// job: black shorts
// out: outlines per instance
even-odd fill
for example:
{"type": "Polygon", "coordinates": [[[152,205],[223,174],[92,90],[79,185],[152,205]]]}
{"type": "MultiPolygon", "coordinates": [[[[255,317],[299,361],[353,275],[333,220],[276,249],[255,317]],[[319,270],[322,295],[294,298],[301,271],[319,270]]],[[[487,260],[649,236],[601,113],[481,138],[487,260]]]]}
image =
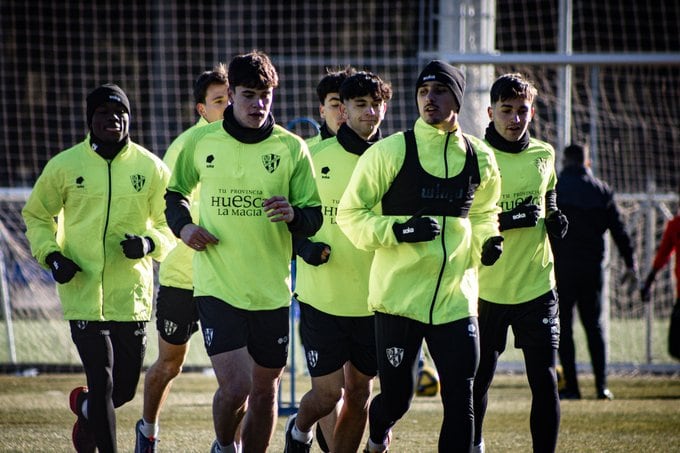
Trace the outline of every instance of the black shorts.
{"type": "Polygon", "coordinates": [[[193,291],[191,290],[166,286],[160,286],[156,300],[156,327],[161,338],[167,342],[174,345],[183,345],[187,343],[191,337],[198,329],[198,312],[193,297],[193,291]]]}
{"type": "Polygon", "coordinates": [[[213,356],[221,353],[235,350],[246,346],[250,355],[258,365],[268,368],[284,368],[287,361],[289,338],[289,307],[284,307],[272,310],[251,311],[237,308],[217,298],[210,296],[195,297],[207,354],[213,356]]]}
{"type": "Polygon", "coordinates": [[[514,346],[520,349],[538,349],[548,347],[558,350],[560,332],[558,303],[556,291],[552,290],[530,301],[514,305],[510,305],[494,303],[480,299],[479,306],[480,343],[483,350],[491,348],[499,353],[505,351],[508,327],[512,326],[515,341],[514,346]]]}
{"type": "Polygon", "coordinates": [[[376,376],[377,370],[374,316],[348,317],[331,315],[318,310],[310,305],[300,302],[300,334],[305,353],[309,373],[313,377],[323,376],[341,369],[348,360],[363,374],[369,376],[376,376]]]}

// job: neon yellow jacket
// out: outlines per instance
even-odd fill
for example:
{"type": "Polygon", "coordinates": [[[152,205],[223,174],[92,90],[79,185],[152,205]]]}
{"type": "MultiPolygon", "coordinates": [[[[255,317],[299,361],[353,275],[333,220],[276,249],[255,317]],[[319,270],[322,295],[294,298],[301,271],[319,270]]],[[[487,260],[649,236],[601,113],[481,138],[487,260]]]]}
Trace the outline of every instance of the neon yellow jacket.
{"type": "Polygon", "coordinates": [[[110,163],[90,148],[89,134],[84,141],[58,154],[49,161],[37,181],[22,212],[27,228],[26,234],[31,246],[32,254],[41,265],[47,268],[45,260],[50,253],[60,251],[82,268],[69,283],[57,285],[66,320],[110,321],[148,321],[151,315],[153,291],[153,271],[152,258],[162,260],[175,243],[174,236],[167,226],[164,213],[164,193],[170,174],[165,164],[156,156],[139,145],[129,142],[110,163]],[[139,260],[125,258],[120,242],[125,239],[126,233],[150,237],[156,246],[151,254],[139,260]]]}
{"type": "MultiPolygon", "coordinates": [[[[162,262],[159,268],[159,281],[160,285],[192,290],[193,286],[193,267],[192,263],[194,251],[180,240],[178,240],[177,245],[162,262]]],[[[188,136],[196,129],[210,123],[202,117],[196,123],[178,136],[170,145],[167,150],[163,160],[172,172],[180,152],[183,148],[188,136]]],[[[200,189],[200,184],[188,198],[191,200],[191,209],[192,217],[197,223],[198,215],[198,198],[196,195],[200,189]]]]}
{"type": "MultiPolygon", "coordinates": [[[[500,194],[500,176],[492,151],[479,139],[466,135],[476,152],[481,180],[467,218],[435,216],[442,229],[441,235],[432,241],[415,243],[399,243],[392,230],[393,223],[406,221],[409,216],[385,216],[381,214],[380,202],[400,170],[405,158],[404,134],[399,132],[372,145],[360,158],[338,208],[337,221],[341,229],[358,248],[375,251],[369,283],[369,306],[371,310],[410,318],[427,324],[441,324],[476,315],[478,293],[477,268],[480,264],[481,244],[489,237],[499,235],[497,217],[499,210],[496,204],[500,194]]],[[[450,177],[461,172],[465,161],[465,145],[460,130],[450,135],[448,149],[444,150],[447,134],[418,119],[414,128],[420,163],[427,172],[437,177],[445,177],[445,154],[450,177]]]]}
{"type": "Polygon", "coordinates": [[[368,316],[372,314],[367,306],[368,282],[373,253],[357,249],[342,232],[336,223],[336,214],[339,201],[356,165],[359,156],[348,151],[339,143],[336,136],[322,141],[310,149],[314,166],[316,183],[323,204],[322,208],[324,220],[320,230],[309,240],[330,244],[331,252],[329,261],[319,266],[308,265],[302,258],[297,258],[296,291],[299,300],[310,305],[323,312],[337,316],[368,316]]]}

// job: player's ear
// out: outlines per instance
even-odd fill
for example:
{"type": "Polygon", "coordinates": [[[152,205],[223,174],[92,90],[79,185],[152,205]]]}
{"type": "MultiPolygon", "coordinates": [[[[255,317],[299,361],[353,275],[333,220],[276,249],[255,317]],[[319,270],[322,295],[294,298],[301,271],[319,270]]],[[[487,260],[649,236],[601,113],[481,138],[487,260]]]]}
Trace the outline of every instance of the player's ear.
{"type": "Polygon", "coordinates": [[[202,103],[197,103],[195,107],[197,112],[201,117],[205,118],[205,105],[202,103]]]}
{"type": "Polygon", "coordinates": [[[487,107],[487,112],[489,119],[489,120],[493,121],[493,110],[491,106],[487,107]]]}

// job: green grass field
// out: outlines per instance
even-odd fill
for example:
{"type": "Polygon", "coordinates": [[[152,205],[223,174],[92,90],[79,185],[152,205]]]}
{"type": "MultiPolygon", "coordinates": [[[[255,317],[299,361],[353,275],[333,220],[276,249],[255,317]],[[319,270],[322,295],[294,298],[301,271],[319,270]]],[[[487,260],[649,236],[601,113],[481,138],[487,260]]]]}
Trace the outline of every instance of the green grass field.
{"type": "MultiPolygon", "coordinates": [[[[584,400],[562,402],[562,420],[558,448],[559,452],[680,452],[680,380],[678,376],[616,375],[611,377],[610,386],[616,397],[613,401],[597,401],[588,389],[592,389],[592,376],[581,376],[584,400]]],[[[72,451],[70,435],[75,417],[68,408],[68,394],[73,387],[85,383],[82,374],[47,374],[34,377],[0,376],[0,452],[21,452],[25,451],[58,452],[72,451]]],[[[215,377],[198,373],[184,373],[176,381],[162,416],[160,452],[208,452],[214,436],[211,417],[211,401],[216,384],[215,377]]],[[[530,399],[528,386],[523,375],[498,374],[491,389],[489,410],[485,424],[485,436],[488,452],[531,452],[528,422],[530,399]]],[[[398,453],[435,452],[441,414],[439,397],[417,397],[409,413],[395,426],[391,451],[398,453]]],[[[141,382],[136,399],[117,410],[119,452],[132,451],[134,443],[134,425],[141,413],[141,382]]],[[[278,421],[269,451],[281,453],[283,446],[285,417],[281,416],[278,421]]],[[[308,377],[298,376],[298,398],[308,386],[308,377]]],[[[283,396],[289,395],[287,377],[282,386],[283,396]]],[[[320,452],[315,445],[313,452],[320,452]]]]}

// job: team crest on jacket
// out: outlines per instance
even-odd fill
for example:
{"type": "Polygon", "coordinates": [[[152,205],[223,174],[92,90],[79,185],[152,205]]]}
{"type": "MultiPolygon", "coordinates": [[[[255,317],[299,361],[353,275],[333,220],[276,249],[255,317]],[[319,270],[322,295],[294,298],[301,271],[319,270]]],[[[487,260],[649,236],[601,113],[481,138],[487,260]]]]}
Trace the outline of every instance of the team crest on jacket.
{"type": "Polygon", "coordinates": [[[214,332],[213,328],[205,328],[203,331],[205,345],[209,347],[212,344],[214,332]]]}
{"type": "Polygon", "coordinates": [[[318,361],[318,351],[314,350],[311,350],[306,353],[307,361],[308,365],[312,368],[313,368],[317,365],[318,361]]]}
{"type": "Polygon", "coordinates": [[[548,166],[548,159],[544,157],[539,157],[535,159],[534,163],[536,167],[539,171],[539,173],[543,175],[547,173],[549,167],[548,166]]]}
{"type": "Polygon", "coordinates": [[[280,162],[280,156],[275,154],[267,154],[262,156],[262,162],[265,168],[269,173],[273,173],[278,167],[280,162]]]}
{"type": "Polygon", "coordinates": [[[139,174],[135,174],[130,176],[132,184],[134,188],[137,192],[141,191],[144,185],[146,180],[145,176],[139,174]]]}
{"type": "Polygon", "coordinates": [[[395,368],[399,366],[403,358],[404,350],[403,348],[394,347],[386,348],[386,354],[389,361],[391,365],[395,368]]]}
{"type": "Polygon", "coordinates": [[[164,331],[167,336],[169,336],[173,335],[176,331],[178,327],[179,326],[175,323],[171,321],[166,319],[165,321],[164,319],[164,331]]]}

